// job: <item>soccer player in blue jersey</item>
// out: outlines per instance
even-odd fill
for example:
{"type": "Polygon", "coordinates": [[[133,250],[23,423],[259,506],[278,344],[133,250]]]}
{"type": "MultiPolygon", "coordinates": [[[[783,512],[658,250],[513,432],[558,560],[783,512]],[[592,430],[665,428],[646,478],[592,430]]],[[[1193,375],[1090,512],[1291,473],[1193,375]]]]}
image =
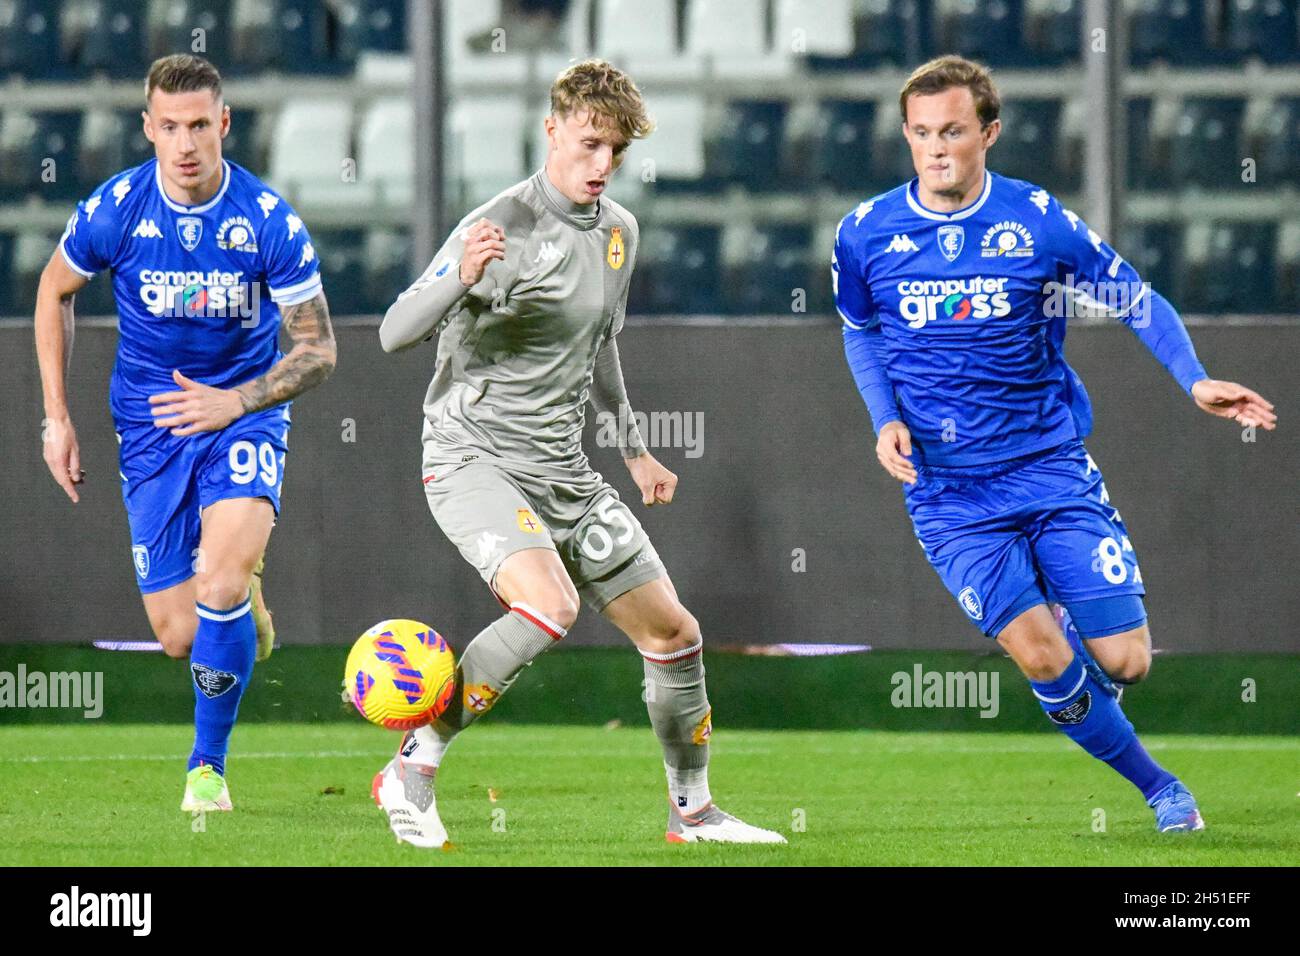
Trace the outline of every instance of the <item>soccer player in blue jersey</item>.
{"type": "Polygon", "coordinates": [[[131,533],[131,556],[151,627],[170,657],[189,657],[195,693],[195,736],[182,810],[231,810],[224,769],[229,736],[255,660],[270,654],[273,633],[253,621],[255,575],[279,510],[292,398],[322,382],[334,367],[336,351],[317,260],[307,229],[286,202],[251,173],[223,159],[220,147],[232,123],[217,70],[201,57],[175,54],[156,61],[148,72],[143,129],[155,148],[155,159],[111,177],[79,205],[40,279],[34,324],[46,415],[44,458],[54,478],[75,504],[84,475],[66,394],[65,373],[71,352],[74,296],[98,271],[110,270],[119,319],[119,343],[110,386],[110,405],[120,446],[120,474],[131,533]],[[286,355],[277,348],[282,327],[294,344],[286,355]]]}
{"type": "Polygon", "coordinates": [[[1084,384],[1063,359],[1068,314],[1108,315],[1128,325],[1202,410],[1247,425],[1275,428],[1273,406],[1247,387],[1208,377],[1175,310],[1094,232],[1042,188],[986,171],[986,154],[1000,133],[998,93],[983,66],[949,55],[918,67],[901,91],[900,110],[917,177],[862,204],[840,222],[831,267],[848,363],[873,420],[880,464],[904,486],[904,501],[926,556],[970,619],[1011,654],[1052,722],[1076,743],[1132,782],[1154,810],[1160,832],[1203,829],[1197,804],[1183,783],[1149,757],[1119,705],[1121,687],[1143,679],[1152,663],[1142,580],[1132,543],[1083,442],[1092,425],[1084,384]]]}

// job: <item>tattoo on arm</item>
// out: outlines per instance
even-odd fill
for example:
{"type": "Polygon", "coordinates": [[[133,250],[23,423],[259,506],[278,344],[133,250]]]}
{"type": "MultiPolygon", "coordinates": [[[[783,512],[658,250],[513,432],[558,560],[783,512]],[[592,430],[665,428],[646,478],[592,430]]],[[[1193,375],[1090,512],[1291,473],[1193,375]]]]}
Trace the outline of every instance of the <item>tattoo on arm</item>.
{"type": "Polygon", "coordinates": [[[323,382],[335,368],[336,346],[329,317],[328,306],[323,293],[318,293],[313,299],[284,308],[280,323],[293,342],[291,350],[265,374],[242,384],[235,389],[241,397],[245,413],[262,410],[289,400],[323,382]]]}

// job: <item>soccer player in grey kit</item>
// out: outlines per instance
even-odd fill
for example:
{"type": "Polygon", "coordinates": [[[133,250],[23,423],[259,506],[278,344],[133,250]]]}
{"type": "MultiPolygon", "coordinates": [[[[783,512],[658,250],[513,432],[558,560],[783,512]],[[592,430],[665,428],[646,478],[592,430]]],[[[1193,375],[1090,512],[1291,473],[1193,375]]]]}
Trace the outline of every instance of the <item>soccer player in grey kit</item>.
{"type": "MultiPolygon", "coordinates": [[[[666,837],[671,842],[786,842],[780,834],[745,824],[714,806],[707,780],[711,710],[706,694],[699,623],[681,604],[661,561],[633,513],[588,462],[580,443],[587,402],[627,423],[632,421],[616,346],[639,240],[637,220],[603,193],[631,141],[652,131],[640,92],[628,76],[603,60],[587,60],[565,69],[551,88],[551,113],[545,119],[548,153],[544,168],[467,215],[440,250],[426,271],[388,310],[379,333],[384,351],[402,350],[440,333],[436,369],[425,400],[423,480],[429,505],[440,528],[482,576],[507,612],[480,632],[460,654],[455,692],[447,711],[430,725],[406,734],[395,757],[374,779],[373,793],[399,840],[420,846],[441,846],[448,840],[433,797],[435,772],[454,736],[491,708],[524,667],[566,635],[578,615],[579,596],[628,635],[644,658],[647,708],[664,753],[670,807],[666,837]]],[[[672,502],[678,478],[648,453],[634,424],[619,436],[624,461],[647,506],[672,502]]]]}

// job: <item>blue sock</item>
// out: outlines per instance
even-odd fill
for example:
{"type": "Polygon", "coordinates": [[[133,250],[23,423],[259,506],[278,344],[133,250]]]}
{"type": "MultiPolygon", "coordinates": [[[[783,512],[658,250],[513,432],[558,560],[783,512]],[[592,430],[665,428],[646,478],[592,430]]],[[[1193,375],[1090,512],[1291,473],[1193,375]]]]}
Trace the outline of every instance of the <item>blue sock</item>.
{"type": "Polygon", "coordinates": [[[190,667],[195,690],[195,745],[186,768],[191,770],[202,762],[211,765],[224,777],[224,766],[230,734],[235,722],[240,700],[251,676],[256,648],[256,628],[251,613],[251,601],[247,599],[233,609],[219,610],[197,604],[198,626],[192,649],[190,667]]]}
{"type": "Polygon", "coordinates": [[[1087,672],[1077,653],[1060,677],[1050,681],[1029,681],[1043,709],[1058,728],[1091,755],[1105,762],[1135,785],[1148,801],[1165,786],[1176,778],[1153,760],[1138,740],[1132,724],[1123,713],[1117,701],[1103,690],[1087,672]]]}

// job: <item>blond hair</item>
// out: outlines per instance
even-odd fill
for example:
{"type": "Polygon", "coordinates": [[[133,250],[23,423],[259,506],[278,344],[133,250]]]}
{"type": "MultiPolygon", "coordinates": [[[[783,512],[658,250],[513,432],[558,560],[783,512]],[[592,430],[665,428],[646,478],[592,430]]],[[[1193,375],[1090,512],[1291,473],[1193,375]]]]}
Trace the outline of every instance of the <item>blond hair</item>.
{"type": "Polygon", "coordinates": [[[566,117],[580,111],[589,111],[597,128],[616,128],[626,140],[645,138],[655,127],[647,113],[641,92],[628,75],[603,59],[587,59],[570,66],[558,75],[550,90],[551,112],[558,117],[566,117]]]}
{"type": "Polygon", "coordinates": [[[999,117],[1001,101],[988,69],[981,64],[955,55],[945,55],[932,60],[914,70],[900,92],[899,104],[903,122],[907,123],[907,99],[913,95],[928,95],[942,92],[953,87],[964,87],[970,90],[974,100],[976,112],[982,127],[986,127],[999,117]]]}

